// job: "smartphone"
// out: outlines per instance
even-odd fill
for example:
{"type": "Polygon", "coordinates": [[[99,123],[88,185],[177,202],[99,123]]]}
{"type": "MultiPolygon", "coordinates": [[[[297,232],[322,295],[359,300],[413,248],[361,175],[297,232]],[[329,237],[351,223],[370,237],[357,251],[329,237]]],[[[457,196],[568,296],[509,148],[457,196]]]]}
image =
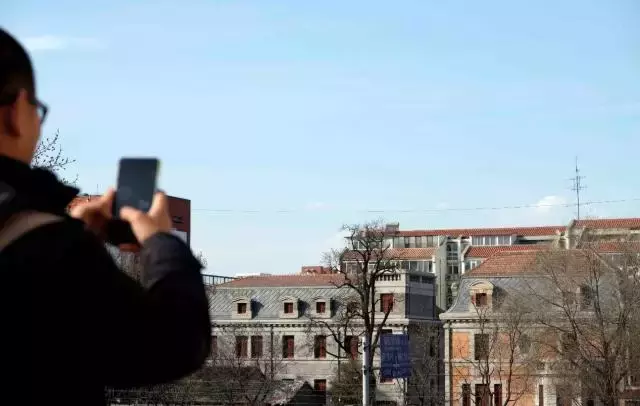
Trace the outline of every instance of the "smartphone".
{"type": "Polygon", "coordinates": [[[157,189],[157,184],[160,162],[157,158],[121,158],[119,166],[116,191],[112,209],[113,219],[107,224],[107,241],[113,245],[117,246],[138,244],[129,224],[119,218],[119,214],[122,207],[129,206],[145,212],[149,211],[155,193],[157,189]]]}
{"type": "Polygon", "coordinates": [[[157,188],[157,181],[160,163],[158,159],[154,158],[122,158],[120,161],[117,182],[117,187],[112,210],[115,218],[119,216],[120,209],[125,206],[132,207],[145,212],[149,211],[155,193],[157,188]]]}

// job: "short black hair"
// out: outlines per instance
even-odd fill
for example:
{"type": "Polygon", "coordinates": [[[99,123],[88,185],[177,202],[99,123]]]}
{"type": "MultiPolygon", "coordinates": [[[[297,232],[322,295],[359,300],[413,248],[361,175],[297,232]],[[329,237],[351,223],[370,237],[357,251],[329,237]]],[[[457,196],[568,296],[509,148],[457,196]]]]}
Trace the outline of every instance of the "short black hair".
{"type": "Polygon", "coordinates": [[[21,88],[25,90],[33,97],[35,97],[35,80],[31,60],[25,48],[10,34],[2,28],[0,28],[0,104],[14,101],[6,98],[16,97],[21,88]]]}

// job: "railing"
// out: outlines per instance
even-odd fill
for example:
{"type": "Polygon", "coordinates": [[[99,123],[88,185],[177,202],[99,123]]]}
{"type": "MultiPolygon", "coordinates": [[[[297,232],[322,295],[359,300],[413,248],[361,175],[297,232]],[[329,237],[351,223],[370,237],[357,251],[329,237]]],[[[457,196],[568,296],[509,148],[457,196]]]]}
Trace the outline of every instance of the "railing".
{"type": "Polygon", "coordinates": [[[202,274],[203,280],[205,285],[215,285],[229,282],[236,279],[237,278],[227,276],[223,276],[210,274],[202,274]]]}

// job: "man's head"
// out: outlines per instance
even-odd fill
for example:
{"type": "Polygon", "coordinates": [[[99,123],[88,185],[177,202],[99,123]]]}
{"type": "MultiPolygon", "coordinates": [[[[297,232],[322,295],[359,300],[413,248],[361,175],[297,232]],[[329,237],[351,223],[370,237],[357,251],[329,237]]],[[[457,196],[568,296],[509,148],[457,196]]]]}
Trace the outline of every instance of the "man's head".
{"type": "Polygon", "coordinates": [[[8,33],[0,28],[0,155],[16,159],[30,164],[40,136],[40,126],[46,114],[46,106],[36,99],[34,74],[29,56],[23,47],[8,33]]]}

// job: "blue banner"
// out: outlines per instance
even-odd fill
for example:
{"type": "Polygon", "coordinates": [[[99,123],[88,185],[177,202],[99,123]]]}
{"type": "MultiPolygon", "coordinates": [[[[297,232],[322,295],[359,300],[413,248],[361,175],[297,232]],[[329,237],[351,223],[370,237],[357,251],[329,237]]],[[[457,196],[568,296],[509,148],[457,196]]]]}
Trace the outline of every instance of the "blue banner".
{"type": "Polygon", "coordinates": [[[407,334],[385,334],[380,336],[380,341],[381,363],[380,373],[383,378],[409,378],[411,375],[411,360],[409,354],[409,338],[407,334]]]}

